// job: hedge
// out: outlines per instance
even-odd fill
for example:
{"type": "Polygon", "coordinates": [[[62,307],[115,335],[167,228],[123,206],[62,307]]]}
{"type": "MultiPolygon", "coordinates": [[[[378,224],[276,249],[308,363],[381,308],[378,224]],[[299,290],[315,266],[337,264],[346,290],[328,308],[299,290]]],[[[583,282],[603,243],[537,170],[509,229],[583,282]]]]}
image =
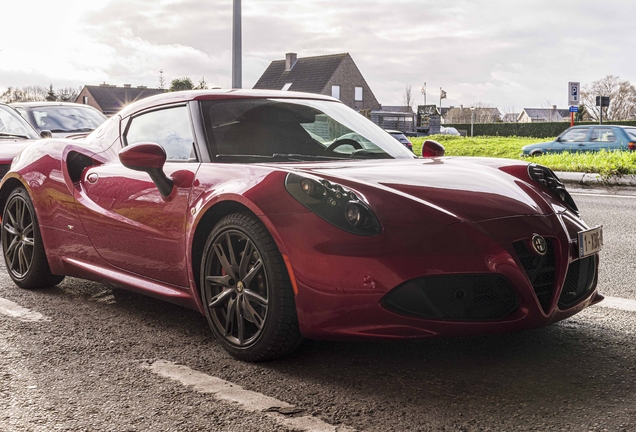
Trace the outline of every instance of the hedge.
{"type": "MultiPolygon", "coordinates": [[[[474,136],[518,136],[523,137],[554,138],[570,127],[570,122],[539,122],[537,123],[475,123],[473,126],[473,132],[474,136]]],[[[470,136],[471,124],[444,124],[443,127],[453,127],[459,130],[467,131],[467,135],[470,136]]],[[[632,126],[636,126],[636,121],[612,121],[606,124],[632,126]]],[[[598,122],[575,122],[575,125],[598,125],[598,122]]]]}

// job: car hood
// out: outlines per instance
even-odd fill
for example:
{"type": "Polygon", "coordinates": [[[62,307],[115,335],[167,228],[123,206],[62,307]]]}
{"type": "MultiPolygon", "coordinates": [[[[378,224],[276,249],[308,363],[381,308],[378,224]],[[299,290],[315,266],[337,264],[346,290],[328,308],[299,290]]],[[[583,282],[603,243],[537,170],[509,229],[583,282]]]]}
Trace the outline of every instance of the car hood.
{"type": "Polygon", "coordinates": [[[544,147],[553,145],[556,142],[554,141],[548,141],[550,142],[546,142],[536,143],[530,144],[522,147],[522,150],[540,148],[544,148],[544,147]]]}
{"type": "Polygon", "coordinates": [[[505,166],[515,165],[525,167],[526,163],[499,159],[495,161],[487,158],[434,158],[409,161],[390,161],[358,162],[328,166],[304,167],[301,170],[351,188],[363,194],[376,212],[385,213],[390,219],[395,219],[395,213],[407,214],[417,219],[430,218],[433,214],[439,223],[451,223],[459,220],[473,222],[523,215],[545,215],[553,212],[552,208],[531,185],[501,170],[505,166]],[[416,213],[412,211],[414,207],[420,208],[416,213]]]}

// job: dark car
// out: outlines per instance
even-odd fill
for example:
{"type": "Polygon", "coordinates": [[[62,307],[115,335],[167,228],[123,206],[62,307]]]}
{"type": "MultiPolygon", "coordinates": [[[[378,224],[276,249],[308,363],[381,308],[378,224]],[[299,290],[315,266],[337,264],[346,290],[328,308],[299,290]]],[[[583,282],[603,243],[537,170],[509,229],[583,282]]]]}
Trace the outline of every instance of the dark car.
{"type": "Polygon", "coordinates": [[[410,150],[413,151],[413,147],[412,143],[406,136],[403,132],[396,130],[386,130],[387,134],[388,133],[394,138],[401,143],[410,150]]]}
{"type": "Polygon", "coordinates": [[[545,153],[577,152],[581,152],[605,150],[609,151],[616,150],[636,150],[636,127],[626,126],[607,125],[589,126],[575,126],[566,130],[553,141],[527,145],[522,148],[522,156],[536,156],[545,153]]]}
{"type": "Polygon", "coordinates": [[[0,177],[4,176],[8,170],[15,156],[29,143],[40,138],[37,132],[13,109],[10,106],[0,103],[0,177]]]}
{"type": "Polygon", "coordinates": [[[51,131],[53,137],[60,138],[66,137],[71,138],[83,137],[94,130],[108,118],[105,115],[93,107],[88,105],[64,102],[23,102],[9,104],[18,112],[39,132],[46,130],[51,131]]]}
{"type": "Polygon", "coordinates": [[[603,228],[585,225],[570,194],[549,168],[517,160],[445,157],[443,147],[434,141],[425,141],[419,158],[370,121],[337,100],[322,95],[284,91],[204,90],[168,93],[143,99],[127,106],[82,141],[48,139],[26,146],[0,184],[3,253],[8,274],[19,288],[54,286],[67,276],[104,281],[202,312],[220,345],[235,357],[250,361],[270,359],[292,352],[304,338],[327,339],[402,339],[485,334],[538,328],[567,318],[602,300],[596,288],[603,228]]]}

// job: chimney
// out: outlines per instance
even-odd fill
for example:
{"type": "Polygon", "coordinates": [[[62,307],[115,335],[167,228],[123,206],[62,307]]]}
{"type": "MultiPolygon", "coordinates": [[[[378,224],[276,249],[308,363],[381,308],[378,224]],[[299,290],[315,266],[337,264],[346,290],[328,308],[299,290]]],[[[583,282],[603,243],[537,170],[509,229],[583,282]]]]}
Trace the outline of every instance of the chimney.
{"type": "Polygon", "coordinates": [[[123,87],[126,88],[131,88],[131,84],[123,84],[123,87]]]}
{"type": "Polygon", "coordinates": [[[290,71],[293,67],[295,64],[297,60],[297,54],[295,53],[286,53],[286,64],[285,71],[290,71]]]}
{"type": "Polygon", "coordinates": [[[557,109],[557,105],[552,105],[552,109],[556,111],[557,109]]]}

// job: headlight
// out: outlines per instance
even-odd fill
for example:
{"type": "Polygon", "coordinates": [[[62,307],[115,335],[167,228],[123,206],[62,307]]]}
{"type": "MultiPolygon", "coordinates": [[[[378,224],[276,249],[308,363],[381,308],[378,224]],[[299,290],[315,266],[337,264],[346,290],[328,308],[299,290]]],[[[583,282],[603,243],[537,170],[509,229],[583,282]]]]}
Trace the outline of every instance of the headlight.
{"type": "Polygon", "coordinates": [[[577,207],[573,199],[566,189],[563,183],[558,178],[551,169],[540,165],[530,164],[528,167],[528,174],[533,180],[547,188],[555,196],[567,206],[578,214],[579,212],[577,207]]]}
{"type": "Polygon", "coordinates": [[[306,177],[290,172],[285,179],[285,187],[292,196],[310,210],[328,222],[343,230],[353,234],[362,235],[376,235],[381,233],[381,226],[377,218],[369,207],[367,203],[362,200],[352,191],[338,184],[334,184],[324,179],[306,177]]]}

